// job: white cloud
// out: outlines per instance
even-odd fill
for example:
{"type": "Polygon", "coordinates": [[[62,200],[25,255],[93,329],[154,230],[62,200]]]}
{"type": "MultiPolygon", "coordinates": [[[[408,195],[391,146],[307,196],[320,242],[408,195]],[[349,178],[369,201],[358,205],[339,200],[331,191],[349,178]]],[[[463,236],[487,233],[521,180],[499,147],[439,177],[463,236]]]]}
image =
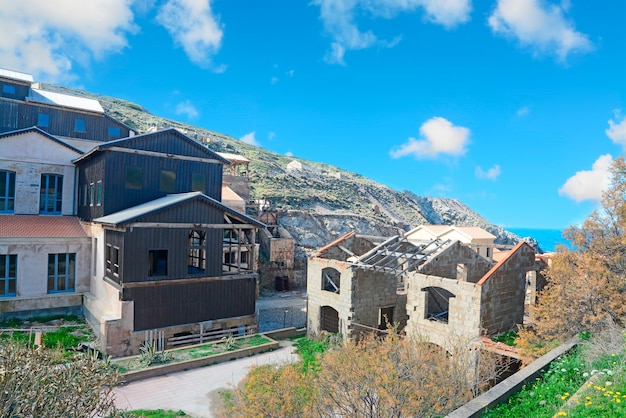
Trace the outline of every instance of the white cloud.
{"type": "Polygon", "coordinates": [[[190,119],[194,119],[199,116],[199,112],[195,106],[188,100],[181,102],[176,106],[175,113],[178,115],[183,115],[190,119]]]}
{"type": "Polygon", "coordinates": [[[354,21],[355,15],[364,12],[374,17],[380,17],[391,19],[404,12],[411,12],[422,6],[425,12],[426,20],[450,28],[468,21],[471,10],[471,0],[314,0],[313,4],[320,6],[320,18],[327,33],[332,37],[333,41],[324,58],[327,63],[345,65],[344,56],[346,51],[365,49],[375,45],[390,48],[398,44],[401,38],[397,37],[390,41],[379,40],[373,32],[360,30],[354,21]]]}
{"type": "Polygon", "coordinates": [[[285,156],[289,157],[293,157],[295,155],[290,151],[289,151],[285,153],[285,156]]]}
{"type": "Polygon", "coordinates": [[[391,150],[390,154],[392,158],[398,158],[409,155],[412,155],[417,158],[435,158],[440,154],[446,154],[456,156],[463,155],[466,151],[465,147],[468,141],[470,133],[469,129],[465,127],[455,126],[445,118],[439,117],[434,117],[424,123],[420,128],[421,139],[409,138],[408,142],[391,150]]]}
{"type": "Polygon", "coordinates": [[[554,54],[561,60],[565,60],[571,52],[584,52],[592,49],[592,44],[586,35],[575,30],[573,23],[565,18],[564,13],[569,9],[569,2],[560,5],[546,5],[544,0],[499,0],[493,13],[488,19],[488,23],[494,33],[510,37],[517,38],[521,45],[533,48],[536,52],[554,54]]]}
{"type": "Polygon", "coordinates": [[[50,81],[66,81],[72,78],[71,72],[74,62],[87,67],[92,59],[101,59],[106,53],[118,52],[127,46],[126,35],[137,32],[137,26],[133,23],[134,16],[128,0],[95,0],[85,1],[63,0],[48,1],[30,0],[3,1],[0,7],[0,25],[2,32],[0,39],[0,60],[2,67],[32,74],[35,78],[50,81]]]}
{"type": "Polygon", "coordinates": [[[288,71],[287,70],[286,75],[289,75],[287,76],[292,77],[294,76],[294,72],[295,72],[293,69],[288,71]]]}
{"type": "Polygon", "coordinates": [[[620,112],[615,110],[615,120],[608,120],[609,128],[605,132],[608,137],[615,143],[621,145],[626,148],[626,115],[620,119],[620,112]]]}
{"type": "Polygon", "coordinates": [[[270,81],[271,84],[274,85],[278,83],[279,82],[279,78],[277,77],[272,77],[270,81]]]}
{"type": "Polygon", "coordinates": [[[530,109],[528,106],[524,106],[517,110],[516,114],[518,117],[522,117],[527,115],[530,113],[530,109]]]}
{"type": "Polygon", "coordinates": [[[191,61],[201,67],[210,69],[216,72],[221,72],[225,71],[225,66],[215,66],[212,61],[212,57],[220,50],[223,32],[218,19],[213,13],[211,6],[211,0],[169,0],[158,10],[157,21],[166,28],[176,43],[180,44],[191,61]]]}
{"type": "Polygon", "coordinates": [[[276,138],[276,133],[272,131],[270,131],[269,133],[268,131],[268,136],[267,136],[269,140],[272,140],[276,138]]]}
{"type": "Polygon", "coordinates": [[[477,166],[475,170],[475,174],[478,179],[485,179],[494,180],[494,181],[498,178],[501,173],[501,171],[500,166],[497,164],[485,171],[479,166],[477,166]]]}
{"type": "Polygon", "coordinates": [[[240,138],[240,142],[241,141],[247,144],[256,146],[260,146],[260,145],[255,138],[255,131],[253,131],[249,133],[240,138]]]}
{"type": "Polygon", "coordinates": [[[610,175],[609,170],[613,161],[611,154],[606,154],[599,157],[594,163],[591,170],[584,170],[576,172],[576,174],[569,178],[559,190],[559,195],[568,197],[578,202],[586,200],[592,200],[599,201],[602,197],[603,192],[607,190],[609,185],[610,175]]]}
{"type": "Polygon", "coordinates": [[[427,14],[428,20],[441,25],[447,28],[450,28],[462,23],[469,21],[469,17],[471,10],[471,0],[423,0],[420,2],[427,14]]]}

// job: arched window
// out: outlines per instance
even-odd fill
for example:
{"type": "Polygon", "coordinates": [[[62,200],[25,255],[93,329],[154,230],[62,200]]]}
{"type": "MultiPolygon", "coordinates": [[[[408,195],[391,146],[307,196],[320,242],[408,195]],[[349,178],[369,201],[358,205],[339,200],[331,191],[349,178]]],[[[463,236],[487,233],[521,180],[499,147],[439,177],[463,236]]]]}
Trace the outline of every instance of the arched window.
{"type": "Polygon", "coordinates": [[[333,268],[327,267],[322,270],[322,290],[331,292],[339,294],[340,292],[340,272],[333,268]]]}
{"type": "Polygon", "coordinates": [[[426,287],[421,290],[427,293],[425,314],[425,318],[444,323],[448,323],[450,298],[456,297],[455,295],[445,289],[438,287],[426,287]]]}

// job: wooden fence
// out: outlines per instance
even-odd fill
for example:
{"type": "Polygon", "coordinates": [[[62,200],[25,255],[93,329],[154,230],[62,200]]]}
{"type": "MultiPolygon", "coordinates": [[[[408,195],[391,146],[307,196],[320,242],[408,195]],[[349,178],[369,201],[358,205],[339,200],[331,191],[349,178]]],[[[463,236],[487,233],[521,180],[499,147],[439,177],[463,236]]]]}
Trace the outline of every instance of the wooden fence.
{"type": "Polygon", "coordinates": [[[212,331],[205,331],[201,326],[200,333],[168,338],[167,343],[168,348],[182,345],[199,344],[206,342],[213,341],[232,336],[238,336],[256,334],[258,327],[255,323],[255,325],[242,326],[238,328],[212,331]]]}

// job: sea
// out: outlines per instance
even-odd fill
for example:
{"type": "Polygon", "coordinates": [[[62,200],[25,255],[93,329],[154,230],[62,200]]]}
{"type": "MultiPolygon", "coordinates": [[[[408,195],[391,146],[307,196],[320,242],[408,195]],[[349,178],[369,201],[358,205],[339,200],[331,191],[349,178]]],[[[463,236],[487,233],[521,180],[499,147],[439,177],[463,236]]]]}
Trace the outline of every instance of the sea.
{"type": "Polygon", "coordinates": [[[546,252],[552,252],[556,250],[556,246],[560,244],[567,245],[568,243],[566,239],[562,235],[565,230],[559,229],[544,229],[522,228],[513,228],[507,227],[505,229],[516,234],[517,235],[522,238],[527,237],[532,237],[537,241],[541,249],[546,252]]]}

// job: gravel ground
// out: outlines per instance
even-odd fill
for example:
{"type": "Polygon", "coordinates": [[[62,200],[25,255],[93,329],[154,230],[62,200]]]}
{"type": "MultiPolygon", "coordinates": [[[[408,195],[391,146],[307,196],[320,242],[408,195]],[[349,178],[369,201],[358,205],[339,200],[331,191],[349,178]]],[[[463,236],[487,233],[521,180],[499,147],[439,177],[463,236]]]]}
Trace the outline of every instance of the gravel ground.
{"type": "Polygon", "coordinates": [[[289,291],[287,292],[274,292],[262,295],[256,302],[256,315],[259,326],[259,332],[263,332],[290,327],[302,328],[306,326],[307,314],[307,296],[305,292],[299,291],[289,291]]]}

